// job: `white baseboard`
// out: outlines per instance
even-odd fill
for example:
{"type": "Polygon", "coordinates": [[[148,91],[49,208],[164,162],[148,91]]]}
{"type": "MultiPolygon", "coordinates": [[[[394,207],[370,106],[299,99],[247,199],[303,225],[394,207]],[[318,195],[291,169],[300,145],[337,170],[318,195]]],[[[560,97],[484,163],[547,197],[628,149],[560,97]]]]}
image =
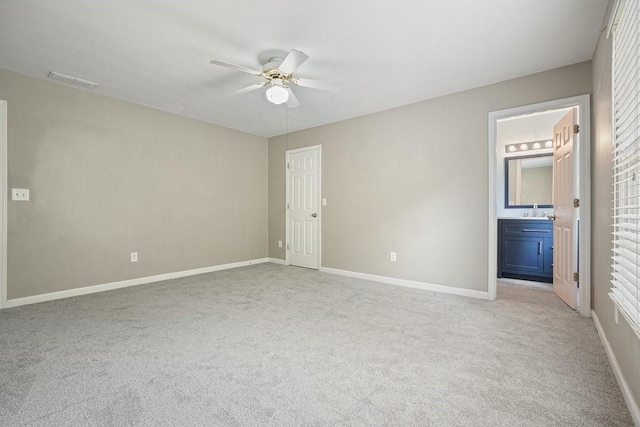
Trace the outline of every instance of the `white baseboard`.
{"type": "Polygon", "coordinates": [[[633,420],[636,426],[640,426],[640,409],[634,398],[618,364],[617,359],[595,312],[592,310],[591,315],[606,352],[615,376],[633,420]]]}
{"type": "Polygon", "coordinates": [[[394,278],[350,271],[324,267],[320,267],[319,271],[327,273],[366,280],[401,286],[416,288],[440,293],[444,293],[481,299],[488,299],[488,292],[478,291],[433,284],[394,278]]]}
{"type": "Polygon", "coordinates": [[[4,308],[8,308],[60,299],[106,291],[173,279],[191,276],[201,274],[270,262],[269,258],[256,259],[226,264],[194,269],[139,278],[72,289],[22,298],[7,300],[4,308]]]}
{"type": "Polygon", "coordinates": [[[286,261],[282,259],[274,258],[268,258],[268,262],[281,265],[286,265],[286,261]]]}

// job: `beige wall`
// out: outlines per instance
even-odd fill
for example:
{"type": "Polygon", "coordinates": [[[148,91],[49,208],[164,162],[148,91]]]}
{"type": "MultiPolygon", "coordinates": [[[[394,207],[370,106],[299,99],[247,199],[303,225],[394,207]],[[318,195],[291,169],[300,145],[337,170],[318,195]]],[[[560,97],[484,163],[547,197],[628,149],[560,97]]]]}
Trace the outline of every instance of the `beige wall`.
{"type": "Polygon", "coordinates": [[[593,116],[592,173],[592,292],[593,308],[601,324],[620,366],[623,375],[628,383],[637,403],[640,404],[640,340],[629,327],[622,315],[619,316],[619,325],[614,322],[614,305],[607,295],[610,290],[612,242],[611,212],[612,206],[611,198],[612,130],[611,97],[612,50],[611,39],[607,39],[602,33],[593,60],[593,116]]]}
{"type": "Polygon", "coordinates": [[[8,298],[12,299],[80,287],[265,257],[267,253],[267,139],[193,120],[56,84],[0,70],[0,99],[8,101],[9,187],[30,188],[31,202],[8,202],[8,298]],[[129,256],[134,250],[139,253],[139,263],[130,263],[129,256]]]}
{"type": "Polygon", "coordinates": [[[591,92],[591,61],[344,121],[269,139],[269,255],[284,260],[284,250],[277,247],[277,240],[285,240],[284,181],[285,172],[283,164],[285,150],[317,144],[322,144],[322,190],[328,204],[322,211],[322,266],[487,292],[487,239],[497,237],[488,235],[487,141],[489,112],[496,110],[583,94],[591,92]],[[389,251],[397,251],[398,262],[389,262],[389,251]]]}

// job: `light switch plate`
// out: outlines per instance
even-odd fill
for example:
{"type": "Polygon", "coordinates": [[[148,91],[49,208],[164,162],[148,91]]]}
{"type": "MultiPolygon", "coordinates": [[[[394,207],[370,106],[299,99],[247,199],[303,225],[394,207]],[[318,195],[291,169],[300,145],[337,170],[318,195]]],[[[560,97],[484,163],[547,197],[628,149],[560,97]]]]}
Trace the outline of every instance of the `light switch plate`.
{"type": "Polygon", "coordinates": [[[29,201],[30,196],[30,192],[29,189],[25,189],[13,188],[11,190],[12,198],[10,198],[14,201],[29,201]]]}
{"type": "Polygon", "coordinates": [[[327,201],[326,198],[322,198],[322,206],[326,206],[327,205],[327,201]]]}

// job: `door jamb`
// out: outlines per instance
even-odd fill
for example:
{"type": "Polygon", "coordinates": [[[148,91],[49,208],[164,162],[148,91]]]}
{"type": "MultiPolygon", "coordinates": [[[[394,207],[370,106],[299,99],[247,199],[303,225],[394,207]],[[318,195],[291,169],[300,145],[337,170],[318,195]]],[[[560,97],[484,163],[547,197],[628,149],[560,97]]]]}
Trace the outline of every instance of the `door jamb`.
{"type": "Polygon", "coordinates": [[[0,236],[0,309],[7,307],[7,214],[8,186],[7,136],[7,110],[8,106],[7,101],[0,100],[0,200],[0,219],[1,223],[0,236]]]}
{"type": "Polygon", "coordinates": [[[579,274],[580,278],[578,291],[579,305],[578,311],[582,316],[590,317],[591,313],[591,166],[590,158],[591,144],[590,95],[586,94],[577,96],[489,112],[488,117],[488,244],[488,300],[495,300],[497,296],[497,188],[497,121],[505,118],[545,111],[573,107],[579,107],[579,119],[580,130],[579,145],[580,189],[579,255],[579,274]]]}
{"type": "Polygon", "coordinates": [[[287,209],[286,203],[288,203],[290,190],[289,171],[290,171],[288,167],[290,154],[294,154],[300,152],[308,151],[316,149],[318,150],[318,192],[317,196],[318,216],[318,232],[317,241],[318,263],[318,271],[322,265],[322,202],[321,204],[322,196],[322,154],[321,145],[314,145],[296,149],[286,150],[285,155],[285,207],[285,265],[289,265],[289,250],[287,245],[289,245],[289,209],[287,209]]]}

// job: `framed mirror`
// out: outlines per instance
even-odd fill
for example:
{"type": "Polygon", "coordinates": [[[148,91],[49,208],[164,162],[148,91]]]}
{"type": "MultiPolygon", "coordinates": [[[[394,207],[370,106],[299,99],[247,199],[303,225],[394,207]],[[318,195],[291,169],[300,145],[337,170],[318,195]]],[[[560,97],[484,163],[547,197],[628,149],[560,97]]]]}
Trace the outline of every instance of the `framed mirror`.
{"type": "Polygon", "coordinates": [[[505,208],[532,208],[535,202],[541,208],[553,208],[553,153],[545,153],[536,155],[505,158],[505,208]]]}

